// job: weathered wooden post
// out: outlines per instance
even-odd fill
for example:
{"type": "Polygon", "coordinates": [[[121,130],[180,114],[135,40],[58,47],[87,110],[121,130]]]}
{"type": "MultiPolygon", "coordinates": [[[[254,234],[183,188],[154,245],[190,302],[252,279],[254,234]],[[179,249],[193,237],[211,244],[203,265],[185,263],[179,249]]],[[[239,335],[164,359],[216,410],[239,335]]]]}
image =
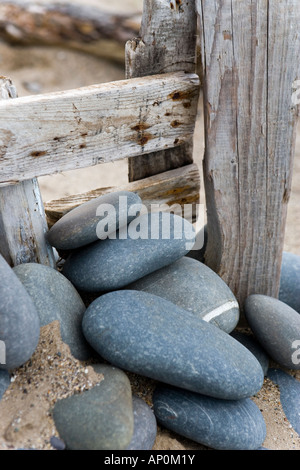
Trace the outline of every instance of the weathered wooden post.
{"type": "MultiPolygon", "coordinates": [[[[12,266],[28,262],[36,262],[54,267],[55,261],[52,249],[45,239],[45,234],[48,229],[42,200],[37,179],[32,179],[14,184],[6,185],[1,184],[0,191],[0,252],[7,262],[12,266]]],[[[4,77],[0,77],[0,100],[18,97],[16,90],[10,79],[4,77]]],[[[5,146],[5,141],[1,141],[1,146],[5,146]]]]}
{"type": "MultiPolygon", "coordinates": [[[[131,78],[164,73],[181,71],[195,73],[196,63],[197,16],[195,10],[195,0],[144,0],[140,37],[127,42],[126,47],[126,77],[131,78]]],[[[187,143],[180,145],[180,139],[177,139],[177,147],[153,153],[129,160],[129,181],[135,181],[193,163],[193,144],[192,139],[187,143]]],[[[181,100],[183,104],[182,113],[188,105],[186,97],[178,95],[173,98],[177,102],[181,100]]],[[[174,126],[180,126],[180,122],[174,122],[174,126]]]]}
{"type": "Polygon", "coordinates": [[[206,263],[221,276],[234,292],[242,306],[246,296],[254,292],[277,297],[278,293],[287,207],[290,194],[297,113],[297,104],[292,99],[294,82],[300,78],[300,9],[298,0],[197,0],[202,48],[205,120],[205,146],[204,173],[206,192],[208,224],[208,244],[205,256],[206,263]]]}

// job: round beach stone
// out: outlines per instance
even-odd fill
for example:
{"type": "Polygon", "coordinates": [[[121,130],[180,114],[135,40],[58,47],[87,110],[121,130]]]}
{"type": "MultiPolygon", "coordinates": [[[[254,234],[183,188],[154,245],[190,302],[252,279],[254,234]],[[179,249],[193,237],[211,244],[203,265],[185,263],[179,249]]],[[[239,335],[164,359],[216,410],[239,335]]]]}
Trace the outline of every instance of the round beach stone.
{"type": "Polygon", "coordinates": [[[78,292],[69,280],[58,271],[48,266],[35,263],[26,263],[13,268],[14,272],[26,289],[33,301],[40,318],[40,326],[45,326],[56,320],[59,320],[62,341],[68,345],[73,356],[80,360],[85,360],[91,357],[92,351],[83,334],[81,325],[83,316],[86,308],[78,292]]]}
{"type": "Polygon", "coordinates": [[[266,376],[268,371],[269,365],[269,358],[265,351],[253,335],[254,334],[250,334],[235,330],[230,335],[242,344],[251,351],[251,352],[257,359],[261,365],[265,376],[266,376]]]}
{"type": "Polygon", "coordinates": [[[153,395],[153,402],[154,410],[158,423],[170,430],[180,435],[214,449],[221,450],[256,450],[262,445],[266,436],[266,426],[262,414],[254,402],[249,398],[238,400],[222,400],[171,387],[161,385],[156,388],[153,395]]]}
{"type": "Polygon", "coordinates": [[[136,396],[133,396],[134,429],[132,440],[126,450],[152,450],[154,445],[157,433],[157,425],[155,416],[151,408],[147,404],[144,400],[136,396]]]}
{"type": "Polygon", "coordinates": [[[99,379],[99,383],[89,390],[83,392],[57,401],[54,406],[52,413],[57,432],[69,450],[125,450],[132,439],[134,422],[131,387],[127,375],[122,371],[109,365],[101,364],[96,364],[92,366],[96,372],[104,376],[99,379]]]}
{"type": "Polygon", "coordinates": [[[8,371],[6,370],[0,370],[0,400],[1,400],[3,395],[9,386],[10,384],[10,375],[8,371]]]}
{"type": "Polygon", "coordinates": [[[258,392],[262,386],[264,377],[260,364],[251,352],[225,332],[165,299],[145,292],[129,290],[123,290],[104,294],[91,303],[84,314],[82,326],[85,337],[94,349],[104,358],[112,364],[123,369],[166,383],[200,393],[226,399],[237,399],[250,396],[258,392]]]}
{"type": "Polygon", "coordinates": [[[1,344],[5,346],[5,364],[0,363],[0,369],[8,370],[17,368],[25,363],[33,354],[38,344],[40,333],[40,323],[38,313],[32,300],[25,288],[12,269],[0,254],[0,257],[0,338],[1,344]]]}
{"type": "Polygon", "coordinates": [[[206,321],[211,323],[228,333],[234,330],[239,320],[239,305],[235,297],[230,289],[224,281],[213,271],[202,263],[194,259],[184,256],[176,262],[150,274],[130,285],[127,288],[151,293],[162,297],[185,309],[206,321]]]}
{"type": "Polygon", "coordinates": [[[63,273],[74,285],[79,290],[89,292],[106,292],[122,288],[142,277],[175,261],[187,253],[194,242],[195,233],[192,225],[186,220],[174,214],[161,213],[145,214],[134,219],[128,227],[120,233],[116,239],[100,240],[71,254],[67,259],[63,267],[63,273]]]}
{"type": "Polygon", "coordinates": [[[279,369],[271,368],[268,373],[268,378],[272,381],[279,386],[280,394],[280,402],[282,406],[284,412],[288,420],[292,426],[295,431],[300,435],[300,382],[289,374],[279,369]]]}
{"type": "Polygon", "coordinates": [[[47,234],[47,239],[51,245],[60,250],[73,250],[91,243],[99,239],[102,239],[115,232],[120,227],[126,225],[138,215],[142,207],[142,202],[139,196],[135,193],[127,191],[119,191],[100,196],[89,201],[73,209],[67,213],[53,225],[47,234]]]}
{"type": "Polygon", "coordinates": [[[256,338],[271,358],[280,365],[292,369],[300,369],[300,361],[297,360],[297,349],[299,345],[300,335],[300,315],[296,311],[286,304],[279,300],[268,296],[256,294],[253,294],[246,298],[244,312],[248,323],[256,338]]]}
{"type": "Polygon", "coordinates": [[[287,252],[283,252],[280,281],[279,300],[285,303],[291,307],[299,313],[300,313],[300,256],[292,253],[287,252]]]}

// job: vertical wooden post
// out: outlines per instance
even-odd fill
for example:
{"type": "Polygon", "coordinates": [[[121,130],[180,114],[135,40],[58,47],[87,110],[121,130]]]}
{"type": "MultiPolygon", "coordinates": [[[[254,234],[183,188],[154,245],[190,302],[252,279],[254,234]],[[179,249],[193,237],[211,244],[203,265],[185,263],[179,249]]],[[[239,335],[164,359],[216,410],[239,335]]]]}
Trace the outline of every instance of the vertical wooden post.
{"type": "MultiPolygon", "coordinates": [[[[197,16],[195,8],[195,0],[144,0],[143,12],[140,37],[127,42],[126,47],[126,78],[132,78],[170,72],[183,71],[195,73],[196,65],[196,50],[197,16]]],[[[193,162],[193,141],[174,148],[129,159],[129,181],[135,181],[170,170],[184,166],[193,162]]]]}
{"type": "Polygon", "coordinates": [[[207,205],[208,229],[208,243],[204,261],[222,277],[236,295],[242,307],[245,298],[252,292],[278,297],[280,274],[287,206],[290,194],[297,114],[297,107],[292,99],[294,81],[300,78],[300,9],[298,0],[197,0],[202,48],[205,124],[205,141],[204,175],[207,205]]]}
{"type": "MultiPolygon", "coordinates": [[[[45,234],[48,229],[42,200],[37,179],[30,180],[12,185],[0,187],[0,252],[7,262],[12,266],[28,262],[35,262],[55,267],[55,262],[52,249],[45,239],[45,234]]],[[[17,92],[10,79],[4,77],[0,77],[0,99],[8,99],[17,97],[17,92]]]]}

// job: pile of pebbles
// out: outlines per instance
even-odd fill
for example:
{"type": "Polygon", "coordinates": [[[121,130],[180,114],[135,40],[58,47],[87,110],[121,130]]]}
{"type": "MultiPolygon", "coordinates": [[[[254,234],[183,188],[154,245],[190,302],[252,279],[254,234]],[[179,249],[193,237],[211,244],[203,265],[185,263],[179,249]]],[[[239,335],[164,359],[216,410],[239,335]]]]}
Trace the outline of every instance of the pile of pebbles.
{"type": "MultiPolygon", "coordinates": [[[[266,436],[266,426],[261,411],[252,399],[261,389],[267,375],[278,383],[292,385],[295,404],[299,398],[299,382],[291,377],[285,380],[284,371],[269,370],[269,358],[284,368],[300,370],[300,256],[284,253],[280,294],[278,299],[252,293],[246,300],[243,310],[253,335],[241,333],[238,329],[240,314],[239,304],[231,291],[221,278],[202,262],[202,250],[192,251],[195,238],[194,228],[187,220],[170,213],[143,213],[143,204],[137,194],[122,191],[109,194],[92,200],[67,213],[48,232],[47,239],[64,259],[57,270],[39,264],[29,263],[12,268],[0,256],[0,345],[5,346],[5,363],[0,363],[0,399],[9,386],[13,370],[29,361],[37,347],[40,335],[40,328],[58,321],[61,338],[78,361],[92,361],[93,370],[99,375],[99,382],[81,391],[55,401],[51,412],[60,439],[56,443],[57,448],[81,450],[149,450],[153,448],[157,433],[157,425],[213,449],[250,450],[261,449],[266,436]],[[129,373],[152,379],[154,384],[151,406],[133,393],[129,373]],[[83,300],[91,296],[92,300],[88,304],[83,300]]],[[[291,415],[295,414],[290,400],[287,409],[291,415]]],[[[300,433],[299,423],[294,418],[293,427],[300,433]]]]}

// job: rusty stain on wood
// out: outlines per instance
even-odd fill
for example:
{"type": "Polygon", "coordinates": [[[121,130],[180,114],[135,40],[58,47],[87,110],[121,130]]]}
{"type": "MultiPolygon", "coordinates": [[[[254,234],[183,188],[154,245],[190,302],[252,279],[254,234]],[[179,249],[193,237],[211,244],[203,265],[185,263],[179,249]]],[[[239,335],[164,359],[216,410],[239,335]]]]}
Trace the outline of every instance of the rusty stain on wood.
{"type": "Polygon", "coordinates": [[[47,151],[34,151],[30,153],[30,157],[31,156],[35,158],[41,157],[47,155],[47,151]]]}
{"type": "Polygon", "coordinates": [[[179,121],[177,120],[173,120],[175,121],[172,121],[170,125],[174,128],[176,128],[180,126],[181,125],[183,124],[179,121]]]}
{"type": "Polygon", "coordinates": [[[149,142],[149,140],[153,139],[155,137],[152,134],[148,133],[142,133],[140,134],[139,134],[136,140],[137,140],[137,143],[143,147],[144,146],[149,142]]]}
{"type": "Polygon", "coordinates": [[[177,9],[176,10],[176,11],[183,12],[183,9],[182,0],[175,0],[175,6],[174,4],[171,0],[170,5],[171,10],[177,9]]]}
{"type": "Polygon", "coordinates": [[[229,31],[223,31],[223,36],[224,40],[232,40],[232,33],[229,31]]]}
{"type": "Polygon", "coordinates": [[[168,95],[168,99],[170,99],[174,101],[178,101],[189,100],[194,96],[194,91],[192,92],[189,90],[184,91],[182,90],[177,90],[172,93],[168,95]]]}
{"type": "Polygon", "coordinates": [[[151,127],[150,125],[143,122],[142,122],[130,128],[133,130],[139,132],[145,131],[146,130],[150,127],[151,127]]]}

